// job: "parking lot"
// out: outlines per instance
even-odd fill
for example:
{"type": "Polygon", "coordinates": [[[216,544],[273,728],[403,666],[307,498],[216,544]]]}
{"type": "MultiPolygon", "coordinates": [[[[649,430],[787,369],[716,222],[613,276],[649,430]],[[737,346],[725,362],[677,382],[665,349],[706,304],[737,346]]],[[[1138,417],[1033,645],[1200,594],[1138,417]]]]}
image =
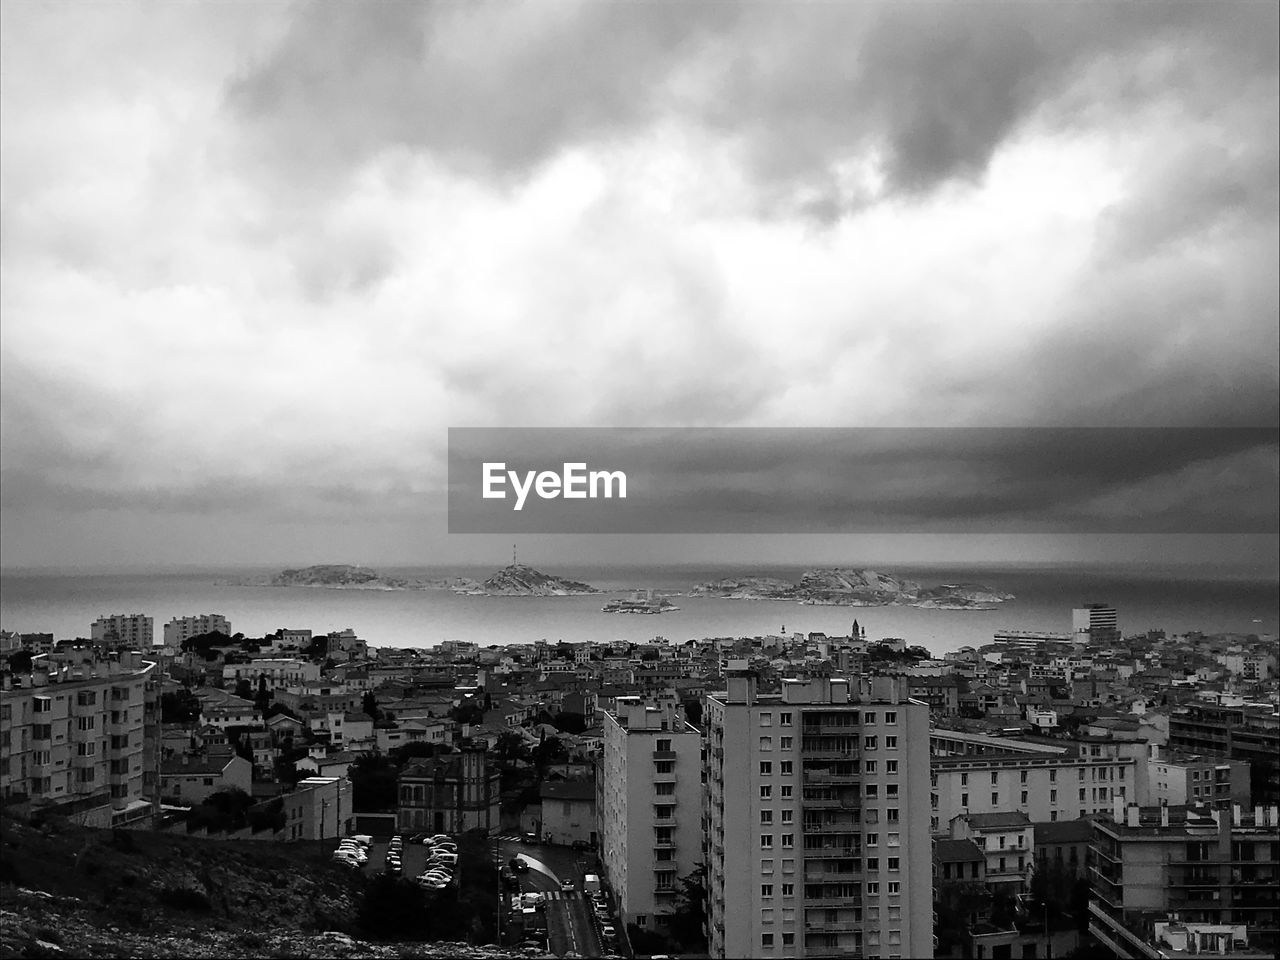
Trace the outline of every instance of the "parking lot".
{"type": "MultiPolygon", "coordinates": [[[[403,870],[401,877],[412,880],[424,872],[430,849],[420,844],[408,843],[409,839],[406,835],[401,851],[401,858],[403,870]]],[[[360,869],[364,871],[374,873],[382,872],[385,868],[385,858],[390,844],[386,841],[375,841],[368,847],[368,860],[360,869]]],[[[337,842],[333,844],[336,849],[337,842]]]]}

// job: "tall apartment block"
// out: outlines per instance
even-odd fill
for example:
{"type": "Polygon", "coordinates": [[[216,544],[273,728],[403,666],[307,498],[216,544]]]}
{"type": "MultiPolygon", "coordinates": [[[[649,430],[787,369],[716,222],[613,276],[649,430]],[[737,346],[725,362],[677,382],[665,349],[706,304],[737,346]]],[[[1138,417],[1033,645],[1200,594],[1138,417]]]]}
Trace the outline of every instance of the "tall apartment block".
{"type": "Polygon", "coordinates": [[[225,616],[213,614],[174,618],[163,626],[163,640],[166,647],[176,648],[185,640],[208,633],[217,632],[230,636],[232,635],[230,623],[225,616]]]}
{"type": "Polygon", "coordinates": [[[0,705],[0,794],[7,805],[28,802],[32,809],[50,808],[89,826],[116,826],[150,815],[153,796],[146,787],[155,784],[158,738],[155,704],[155,664],[133,650],[104,655],[92,649],[74,648],[34,657],[28,674],[3,673],[3,701],[0,705]]]}
{"type": "Polygon", "coordinates": [[[647,929],[662,923],[662,916],[675,908],[680,878],[691,874],[701,860],[702,748],[700,732],[684,719],[682,711],[671,703],[653,707],[636,696],[622,696],[604,717],[603,747],[596,779],[597,834],[599,838],[603,870],[615,894],[622,920],[647,929]]]}
{"type": "Polygon", "coordinates": [[[153,643],[153,618],[140,614],[118,614],[109,616],[102,616],[91,625],[91,638],[95,645],[110,649],[123,649],[149,651],[153,643]]]}
{"type": "Polygon", "coordinates": [[[1154,958],[1173,956],[1275,956],[1280,946],[1280,814],[1276,806],[1242,809],[1238,804],[1228,809],[1203,806],[1142,808],[1117,802],[1113,814],[1094,819],[1089,917],[1089,932],[1117,957],[1154,958]]]}
{"type": "Polygon", "coordinates": [[[906,697],[907,684],[895,678],[783,680],[780,693],[759,693],[754,675],[736,672],[727,677],[727,693],[708,694],[704,718],[709,726],[704,819],[708,901],[707,934],[711,957],[933,957],[928,705],[906,697]]]}
{"type": "Polygon", "coordinates": [[[1074,639],[1078,642],[1086,642],[1090,640],[1104,640],[1119,638],[1118,617],[1116,609],[1105,604],[1093,603],[1081,608],[1072,609],[1072,622],[1074,639]]]}

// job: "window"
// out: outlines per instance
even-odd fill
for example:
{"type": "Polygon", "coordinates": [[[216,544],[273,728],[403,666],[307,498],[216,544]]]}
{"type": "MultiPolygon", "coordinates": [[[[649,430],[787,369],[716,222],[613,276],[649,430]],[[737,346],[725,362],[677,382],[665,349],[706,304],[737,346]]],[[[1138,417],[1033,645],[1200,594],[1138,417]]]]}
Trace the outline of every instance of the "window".
{"type": "Polygon", "coordinates": [[[790,785],[782,785],[780,789],[780,795],[782,799],[791,799],[793,795],[793,787],[790,785]]]}
{"type": "Polygon", "coordinates": [[[781,835],[781,845],[783,849],[794,848],[794,833],[785,833],[781,835]]]}
{"type": "Polygon", "coordinates": [[[993,786],[998,784],[998,773],[993,771],[990,775],[990,781],[993,786]]]}
{"type": "Polygon", "coordinates": [[[897,715],[896,711],[886,711],[884,722],[887,724],[897,724],[897,715]]]}
{"type": "Polygon", "coordinates": [[[760,811],[760,823],[763,825],[768,825],[773,823],[773,811],[770,809],[764,809],[760,811]]]}
{"type": "Polygon", "coordinates": [[[795,883],[783,883],[781,886],[781,895],[784,897],[794,897],[795,893],[795,883]]]}
{"type": "Polygon", "coordinates": [[[759,739],[759,749],[762,751],[772,751],[772,738],[768,736],[761,736],[759,739]]]}
{"type": "Polygon", "coordinates": [[[761,884],[761,897],[766,898],[771,898],[773,895],[773,884],[771,883],[761,884]]]}
{"type": "Polygon", "coordinates": [[[1082,803],[1086,801],[1086,788],[1080,788],[1078,792],[1079,794],[1079,801],[1082,803]]]}
{"type": "Polygon", "coordinates": [[[96,716],[82,716],[77,718],[77,728],[81,731],[87,731],[96,729],[96,716]]]}
{"type": "Polygon", "coordinates": [[[1025,807],[1028,803],[1029,797],[1028,791],[1020,791],[1020,804],[1025,807]]]}
{"type": "Polygon", "coordinates": [[[885,749],[898,749],[898,738],[895,736],[887,736],[885,739],[885,749]]]}
{"type": "Polygon", "coordinates": [[[762,761],[759,765],[759,771],[761,776],[770,776],[772,773],[772,764],[768,761],[762,761]]]}
{"type": "Polygon", "coordinates": [[[772,724],[772,713],[766,713],[768,712],[759,714],[759,725],[763,727],[770,727],[772,724]]]}
{"type": "Polygon", "coordinates": [[[891,847],[899,847],[901,844],[901,834],[896,832],[887,833],[887,845],[891,847]]]}
{"type": "Polygon", "coordinates": [[[1049,779],[1051,783],[1056,782],[1057,778],[1057,771],[1052,769],[1049,772],[1049,779]]]}
{"type": "Polygon", "coordinates": [[[887,891],[889,895],[896,895],[900,893],[900,881],[889,881],[887,891]]]}
{"type": "Polygon", "coordinates": [[[790,809],[783,809],[781,812],[781,822],[784,824],[789,824],[793,822],[793,815],[794,811],[790,809]]]}
{"type": "Polygon", "coordinates": [[[878,748],[877,736],[866,736],[864,739],[864,749],[869,750],[874,750],[878,748]]]}
{"type": "Polygon", "coordinates": [[[891,774],[896,774],[899,772],[898,767],[899,761],[895,759],[886,760],[886,773],[891,774]]]}
{"type": "Polygon", "coordinates": [[[782,932],[782,943],[784,947],[790,946],[794,946],[795,934],[792,932],[782,932]]]}
{"type": "Polygon", "coordinates": [[[877,714],[873,711],[868,711],[863,713],[863,722],[866,724],[873,724],[876,722],[877,714]]]}
{"type": "Polygon", "coordinates": [[[772,948],[774,943],[774,934],[769,932],[761,933],[761,946],[764,948],[772,948]]]}
{"type": "Polygon", "coordinates": [[[793,714],[789,712],[784,712],[780,714],[780,726],[793,726],[793,714]]]}
{"type": "Polygon", "coordinates": [[[793,737],[780,737],[780,750],[789,750],[793,748],[793,737]]]}
{"type": "Polygon", "coordinates": [[[875,784],[865,784],[865,796],[869,798],[874,798],[878,796],[878,786],[875,784]]]}
{"type": "Polygon", "coordinates": [[[672,739],[656,739],[656,752],[671,752],[672,748],[672,739]]]}
{"type": "Polygon", "coordinates": [[[864,772],[868,774],[873,774],[877,773],[877,761],[873,760],[868,760],[864,762],[864,772]]]}
{"type": "Polygon", "coordinates": [[[780,774],[784,776],[789,776],[793,774],[793,761],[781,761],[780,766],[780,774]]]}
{"type": "Polygon", "coordinates": [[[1050,803],[1056,803],[1058,798],[1058,792],[1055,788],[1050,791],[1050,803]]]}
{"type": "Polygon", "coordinates": [[[97,742],[83,742],[77,744],[77,756],[94,756],[96,753],[97,742]]]}
{"type": "Polygon", "coordinates": [[[879,870],[879,857],[870,857],[866,859],[866,870],[870,872],[879,870]]]}
{"type": "Polygon", "coordinates": [[[760,844],[761,848],[770,849],[773,847],[773,835],[769,834],[762,834],[760,837],[760,844]]]}
{"type": "Polygon", "coordinates": [[[869,847],[874,847],[878,846],[878,833],[867,833],[865,836],[864,846],[869,847]]]}
{"type": "Polygon", "coordinates": [[[774,861],[771,859],[763,859],[761,862],[761,874],[772,874],[774,867],[774,861]]]}
{"type": "Polygon", "coordinates": [[[660,774],[668,774],[674,772],[674,761],[670,760],[661,760],[659,761],[655,761],[655,771],[660,774]]]}
{"type": "Polygon", "coordinates": [[[999,806],[999,792],[991,792],[991,805],[995,807],[999,806]]]}
{"type": "Polygon", "coordinates": [[[962,793],[961,798],[961,806],[966,809],[969,805],[969,793],[962,793]]]}
{"type": "Polygon", "coordinates": [[[895,798],[899,796],[899,786],[895,783],[886,784],[886,797],[895,798]]]}
{"type": "Polygon", "coordinates": [[[886,811],[886,822],[891,823],[899,823],[899,807],[888,807],[886,811]]]}
{"type": "Polygon", "coordinates": [[[867,895],[879,895],[879,882],[866,882],[866,891],[867,895]]]}
{"type": "Polygon", "coordinates": [[[1024,770],[1020,774],[1020,783],[1025,784],[1028,782],[1028,772],[1024,770]]]}
{"type": "Polygon", "coordinates": [[[765,800],[771,799],[772,789],[771,785],[760,785],[760,799],[765,800]]]}
{"type": "Polygon", "coordinates": [[[968,773],[961,773],[961,786],[968,786],[968,773]]]}
{"type": "Polygon", "coordinates": [[[675,783],[665,782],[655,784],[655,791],[657,796],[667,796],[674,795],[675,783]]]}

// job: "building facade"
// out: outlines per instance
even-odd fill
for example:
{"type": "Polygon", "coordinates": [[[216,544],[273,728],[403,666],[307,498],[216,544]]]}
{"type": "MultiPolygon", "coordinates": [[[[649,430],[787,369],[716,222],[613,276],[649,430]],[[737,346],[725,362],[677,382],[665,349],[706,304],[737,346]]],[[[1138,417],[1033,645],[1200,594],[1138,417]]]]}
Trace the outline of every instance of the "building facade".
{"type": "Polygon", "coordinates": [[[1101,641],[1119,638],[1118,614],[1116,609],[1106,604],[1094,603],[1072,610],[1073,639],[1077,642],[1101,641]]]}
{"type": "Polygon", "coordinates": [[[196,636],[216,632],[232,637],[231,625],[225,616],[214,614],[207,614],[172,619],[163,626],[163,641],[165,646],[172,649],[180,649],[182,642],[196,636]]]}
{"type": "Polygon", "coordinates": [[[1091,853],[1090,933],[1118,957],[1160,957],[1192,940],[1206,953],[1222,952],[1223,945],[1237,953],[1250,949],[1274,955],[1280,944],[1280,827],[1277,807],[1223,809],[1198,806],[1180,808],[1124,806],[1118,803],[1110,816],[1095,817],[1091,853]]]}
{"type": "Polygon", "coordinates": [[[121,651],[105,654],[88,648],[71,648],[33,657],[30,673],[3,675],[3,697],[0,706],[0,795],[8,802],[28,801],[33,809],[48,807],[90,826],[116,826],[151,814],[154,796],[146,790],[149,773],[153,782],[159,747],[155,726],[154,661],[144,660],[139,651],[121,651]]]}
{"type": "Polygon", "coordinates": [[[488,764],[484,746],[466,744],[460,753],[446,755],[415,762],[402,771],[398,779],[399,800],[397,822],[401,832],[459,833],[474,829],[495,830],[500,827],[500,772],[495,765],[488,764]]]}
{"type": "Polygon", "coordinates": [[[1175,711],[1170,717],[1169,748],[1189,753],[1222,756],[1250,764],[1250,800],[1253,805],[1280,805],[1280,716],[1280,712],[1273,705],[1245,704],[1237,706],[1210,704],[1195,704],[1175,711]]]}
{"type": "Polygon", "coordinates": [[[118,614],[109,616],[102,616],[91,625],[91,638],[94,644],[103,648],[137,650],[149,652],[153,644],[153,618],[140,614],[118,614]]]}
{"type": "Polygon", "coordinates": [[[693,871],[701,859],[702,747],[699,731],[684,720],[682,712],[672,704],[656,707],[635,696],[619,696],[604,717],[596,804],[602,866],[616,897],[622,921],[646,928],[663,923],[663,915],[674,910],[680,879],[693,871]]]}
{"type": "Polygon", "coordinates": [[[734,672],[727,677],[727,692],[707,695],[704,719],[708,726],[704,861],[707,865],[707,936],[711,957],[833,957],[842,956],[929,957],[933,955],[928,705],[908,698],[905,682],[892,678],[783,680],[780,693],[759,694],[754,675],[734,672]]]}

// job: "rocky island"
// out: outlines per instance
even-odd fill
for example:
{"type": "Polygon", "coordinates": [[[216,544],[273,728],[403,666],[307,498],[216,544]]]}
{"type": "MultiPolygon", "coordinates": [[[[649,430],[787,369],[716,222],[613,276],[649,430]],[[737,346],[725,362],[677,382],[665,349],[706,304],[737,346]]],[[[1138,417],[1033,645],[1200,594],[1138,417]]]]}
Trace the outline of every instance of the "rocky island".
{"type": "Polygon", "coordinates": [[[969,583],[953,583],[927,587],[916,581],[902,579],[870,570],[830,568],[808,570],[795,582],[778,578],[756,577],[728,578],[694,585],[689,596],[758,600],[783,600],[813,605],[868,606],[894,605],[953,610],[992,610],[998,604],[1013,599],[1012,595],[981,584],[969,583]]]}
{"type": "Polygon", "coordinates": [[[597,589],[587,584],[543,573],[525,564],[513,563],[483,581],[459,576],[444,578],[405,578],[385,576],[370,568],[345,564],[325,564],[285,570],[271,577],[244,582],[240,585],[260,586],[398,591],[403,590],[450,590],[456,593],[475,596],[566,596],[598,593],[597,589]]]}

